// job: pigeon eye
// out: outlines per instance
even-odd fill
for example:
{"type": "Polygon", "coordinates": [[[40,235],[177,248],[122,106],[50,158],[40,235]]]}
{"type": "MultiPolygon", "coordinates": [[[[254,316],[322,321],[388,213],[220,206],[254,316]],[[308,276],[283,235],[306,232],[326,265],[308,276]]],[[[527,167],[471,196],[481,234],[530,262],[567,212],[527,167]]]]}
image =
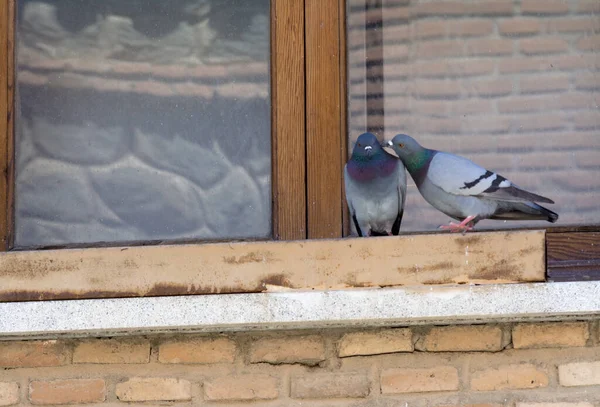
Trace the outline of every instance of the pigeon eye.
{"type": "Polygon", "coordinates": [[[398,146],[401,148],[405,147],[404,146],[404,144],[402,143],[398,143],[398,146]]]}

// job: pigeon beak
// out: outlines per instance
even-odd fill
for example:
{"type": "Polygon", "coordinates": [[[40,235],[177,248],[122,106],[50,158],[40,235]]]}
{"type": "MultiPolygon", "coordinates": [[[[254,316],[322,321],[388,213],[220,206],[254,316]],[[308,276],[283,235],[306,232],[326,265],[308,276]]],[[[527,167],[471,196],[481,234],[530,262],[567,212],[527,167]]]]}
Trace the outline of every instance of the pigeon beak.
{"type": "Polygon", "coordinates": [[[385,142],[385,146],[389,147],[393,147],[393,142],[391,140],[387,140],[389,141],[385,142]]]}
{"type": "Polygon", "coordinates": [[[370,155],[372,153],[372,149],[373,147],[368,145],[364,147],[365,153],[366,151],[367,155],[370,155]]]}

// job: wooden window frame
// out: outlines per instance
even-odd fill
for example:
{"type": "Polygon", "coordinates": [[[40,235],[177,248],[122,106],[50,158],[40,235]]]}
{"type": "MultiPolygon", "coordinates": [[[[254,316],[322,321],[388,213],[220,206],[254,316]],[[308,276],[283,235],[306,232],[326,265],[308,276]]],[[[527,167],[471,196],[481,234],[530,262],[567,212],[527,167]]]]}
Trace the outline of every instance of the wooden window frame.
{"type": "MultiPolygon", "coordinates": [[[[218,244],[203,243],[174,246],[127,247],[45,251],[22,251],[3,254],[4,265],[13,264],[13,269],[0,270],[0,289],[18,281],[25,286],[43,274],[65,279],[69,267],[74,267],[88,279],[78,290],[56,291],[51,279],[34,290],[3,290],[0,301],[14,301],[68,298],[94,298],[213,293],[256,292],[275,287],[307,289],[396,285],[403,285],[405,280],[385,277],[380,281],[365,280],[360,270],[374,270],[389,264],[388,253],[394,247],[407,247],[424,236],[410,235],[400,238],[349,239],[334,240],[348,234],[348,219],[343,192],[342,169],[347,157],[346,94],[345,0],[271,0],[272,154],[273,239],[293,242],[266,242],[218,244]],[[293,267],[294,272],[265,272],[289,268],[270,264],[285,259],[284,263],[299,263],[306,267],[316,266],[318,278],[302,280],[301,268],[293,267]],[[141,253],[150,257],[168,255],[166,262],[173,261],[172,273],[165,278],[165,262],[140,262],[141,253]],[[353,244],[364,253],[348,262],[334,254],[336,250],[343,251],[353,244]],[[103,268],[109,262],[116,279],[99,285],[94,273],[106,278],[103,268]],[[199,269],[190,264],[206,260],[207,266],[199,269]],[[119,252],[123,273],[113,260],[119,252]],[[200,269],[212,274],[198,279],[200,269]],[[188,255],[192,263],[180,260],[180,255],[188,255]],[[144,280],[144,286],[132,284],[133,280],[144,280]],[[330,239],[302,243],[307,239],[330,239]],[[127,267],[134,263],[144,267],[127,267]],[[221,259],[218,267],[215,258],[221,259]]],[[[444,246],[489,239],[517,238],[529,234],[543,240],[543,246],[532,243],[543,262],[544,281],[600,280],[600,227],[575,228],[551,228],[541,232],[507,231],[462,236],[425,235],[442,241],[439,246],[426,244],[419,261],[432,258],[445,275],[438,283],[456,283],[461,270],[456,264],[443,272],[445,257],[437,251],[444,246]]],[[[9,251],[12,246],[14,218],[14,188],[15,4],[17,0],[0,1],[0,51],[0,85],[0,251],[9,251]]],[[[461,282],[497,283],[502,282],[539,281],[539,274],[531,281],[521,275],[512,279],[501,273],[482,278],[473,275],[461,282]]],[[[436,275],[409,280],[417,284],[435,283],[436,275]]]]}

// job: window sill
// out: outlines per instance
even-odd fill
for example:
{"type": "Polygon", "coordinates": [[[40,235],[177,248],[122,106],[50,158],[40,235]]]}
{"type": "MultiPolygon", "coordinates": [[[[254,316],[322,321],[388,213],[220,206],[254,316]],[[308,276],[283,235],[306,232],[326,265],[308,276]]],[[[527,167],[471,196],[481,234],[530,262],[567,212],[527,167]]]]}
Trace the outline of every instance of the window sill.
{"type": "Polygon", "coordinates": [[[0,301],[24,301],[211,294],[256,293],[277,289],[316,290],[450,284],[495,284],[545,281],[545,230],[524,230],[519,231],[481,232],[464,235],[447,234],[407,235],[391,237],[290,241],[252,242],[51,250],[0,252],[0,301]]]}
{"type": "Polygon", "coordinates": [[[510,321],[587,319],[600,316],[600,282],[588,282],[507,284],[474,286],[465,285],[326,291],[297,291],[232,295],[188,296],[0,303],[0,339],[106,336],[174,332],[208,332],[349,327],[405,326],[423,324],[450,324],[506,322],[510,321]]]}
{"type": "Polygon", "coordinates": [[[392,326],[436,324],[488,323],[506,321],[583,319],[600,315],[600,282],[546,283],[546,235],[544,231],[481,232],[464,235],[434,234],[362,239],[358,238],[319,240],[75,249],[0,253],[0,301],[15,301],[0,303],[0,339],[127,335],[160,332],[202,332],[392,326]]]}

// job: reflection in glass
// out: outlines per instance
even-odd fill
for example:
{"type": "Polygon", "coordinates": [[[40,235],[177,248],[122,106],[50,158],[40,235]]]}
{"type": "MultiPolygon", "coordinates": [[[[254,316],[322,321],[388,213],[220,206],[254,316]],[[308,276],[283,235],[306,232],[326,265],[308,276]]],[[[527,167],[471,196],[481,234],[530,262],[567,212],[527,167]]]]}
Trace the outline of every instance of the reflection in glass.
{"type": "Polygon", "coordinates": [[[165,1],[143,0],[18,0],[17,45],[18,114],[16,133],[16,247],[83,243],[188,238],[221,238],[266,237],[271,234],[271,174],[269,71],[269,0],[177,0],[165,1]]]}
{"type": "MultiPolygon", "coordinates": [[[[425,146],[462,155],[507,177],[523,188],[551,198],[557,203],[548,207],[561,215],[557,225],[599,223],[600,167],[600,2],[573,0],[558,2],[500,0],[481,2],[474,1],[420,0],[404,1],[382,0],[347,0],[348,96],[350,150],[357,136],[364,131],[372,131],[381,139],[389,139],[401,132],[411,135],[425,146]]],[[[451,220],[423,200],[410,179],[402,231],[431,230],[451,220]]],[[[508,222],[485,220],[477,228],[548,227],[546,222],[508,222]]]]}

